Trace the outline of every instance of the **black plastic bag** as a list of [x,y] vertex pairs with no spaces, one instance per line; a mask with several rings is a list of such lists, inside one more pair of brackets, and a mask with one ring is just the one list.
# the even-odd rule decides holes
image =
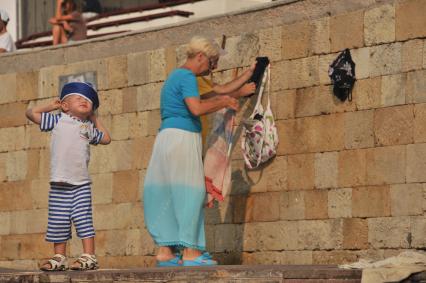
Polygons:
[[352,91],[354,84],[356,80],[355,71],[355,64],[351,56],[349,49],[345,49],[344,51],[340,53],[333,63],[330,65],[329,72],[329,76],[333,85],[333,91],[334,95],[342,101],[345,101],[347,98],[350,102],[352,99]]

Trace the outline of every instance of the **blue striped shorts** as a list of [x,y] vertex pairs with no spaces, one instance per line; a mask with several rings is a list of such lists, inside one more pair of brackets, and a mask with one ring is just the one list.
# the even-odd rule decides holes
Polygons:
[[71,224],[74,223],[79,238],[89,238],[95,236],[93,225],[91,195],[91,190],[90,183],[79,185],[62,184],[52,183],[49,194],[48,225],[46,237],[46,241],[59,243],[68,241],[72,237]]

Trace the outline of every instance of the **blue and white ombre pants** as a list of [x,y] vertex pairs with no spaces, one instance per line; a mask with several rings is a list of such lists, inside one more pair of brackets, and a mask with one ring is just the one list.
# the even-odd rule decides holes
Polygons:
[[149,232],[158,246],[179,246],[205,251],[204,213],[204,208],[206,193],[202,157],[202,145],[201,134],[173,128],[165,128],[157,135],[144,183],[143,203],[145,223]]

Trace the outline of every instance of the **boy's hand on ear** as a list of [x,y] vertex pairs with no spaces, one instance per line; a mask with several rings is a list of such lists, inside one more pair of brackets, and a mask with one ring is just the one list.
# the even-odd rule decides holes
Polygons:
[[59,98],[55,98],[51,103],[52,110],[56,110],[61,108],[61,100]]

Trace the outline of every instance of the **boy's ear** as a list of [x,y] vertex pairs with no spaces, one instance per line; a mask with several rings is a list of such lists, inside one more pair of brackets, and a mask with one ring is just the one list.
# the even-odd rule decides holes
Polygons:
[[67,102],[65,101],[67,100],[63,100],[62,102],[61,100],[61,109],[63,112],[67,112],[69,110],[69,106]]

